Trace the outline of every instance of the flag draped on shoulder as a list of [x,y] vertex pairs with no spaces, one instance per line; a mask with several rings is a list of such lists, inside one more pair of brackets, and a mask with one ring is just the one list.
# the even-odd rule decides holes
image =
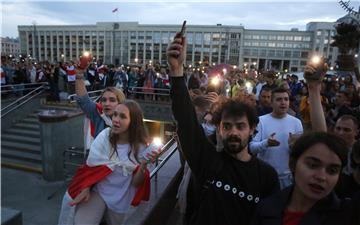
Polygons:
[[[109,141],[110,128],[105,128],[97,137],[91,146],[90,152],[85,165],[81,166],[76,172],[67,190],[63,199],[59,220],[59,224],[74,224],[75,206],[70,206],[70,202],[74,200],[85,188],[91,187],[113,172],[117,168],[121,168],[123,176],[132,176],[139,170],[140,166],[129,160],[125,161],[120,161],[116,154],[111,154],[112,147]],[[142,201],[148,201],[150,196],[150,173],[146,168],[144,174],[145,178],[143,184],[137,188],[135,195],[132,200],[131,205],[135,206],[139,205]]]

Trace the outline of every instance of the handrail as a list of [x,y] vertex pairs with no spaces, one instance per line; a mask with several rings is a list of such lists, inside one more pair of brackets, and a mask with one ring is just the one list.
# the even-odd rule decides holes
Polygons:
[[37,83],[29,83],[17,84],[13,84],[3,85],[2,84],[1,89],[4,88],[8,87],[21,86],[26,86],[35,85],[39,85],[48,84],[48,82],[39,82]]
[[158,165],[151,171],[150,178],[151,179],[155,176],[156,176],[158,172],[172,156],[176,151],[178,149],[177,145],[176,136],[174,136],[162,149],[161,153],[160,151],[160,155],[161,155],[170,150],[170,153],[163,159],[162,160],[160,164]]
[[[1,94],[7,93],[10,92],[18,92],[28,90],[33,90],[37,88],[38,88],[38,86],[46,85],[49,83],[45,82],[40,82],[38,83],[26,83],[18,84],[2,85],[1,88]],[[31,86],[32,87],[27,87],[27,86]],[[20,88],[17,88],[18,87]]]
[[[0,110],[1,114],[1,118],[2,118],[6,115],[18,108],[35,97],[36,97],[42,93],[43,93],[47,84],[46,82],[45,84],[43,84],[39,87],[37,88],[25,95],[8,105]],[[5,110],[15,105],[17,104],[19,104],[18,105],[12,108],[8,111],[4,113],[3,114],[4,110]],[[29,96],[30,96],[30,97],[25,100],[26,101],[20,102],[23,100]],[[40,91],[36,93],[35,92],[37,91]],[[35,93],[34,96],[33,93]],[[18,103],[21,102],[20,104]],[[30,95],[32,95],[31,97]]]
[[[70,102],[72,103],[76,101],[75,100],[71,100],[72,99],[76,96],[78,95],[76,94],[72,94],[68,96],[67,99],[71,101]],[[101,92],[99,93],[103,92],[104,89],[100,89],[100,90],[91,91],[87,92],[89,96],[89,94],[92,94],[96,93]],[[101,95],[96,95],[91,97],[89,98],[94,100],[95,99],[97,100],[100,96]]]
[[[130,89],[128,89],[128,93],[135,94],[144,94],[160,96],[169,96],[170,94],[170,89],[158,88],[154,88],[138,87],[134,87]],[[138,89],[142,91],[137,91]],[[143,91],[146,90],[150,92]]]

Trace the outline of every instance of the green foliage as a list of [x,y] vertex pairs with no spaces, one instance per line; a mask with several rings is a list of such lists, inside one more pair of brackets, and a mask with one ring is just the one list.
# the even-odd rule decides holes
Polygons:
[[337,35],[333,36],[334,41],[331,45],[331,46],[336,47],[338,47],[340,53],[343,54],[350,54],[351,50],[355,50],[358,48],[360,40],[360,30],[358,26],[354,24],[342,23],[341,23],[336,26]]

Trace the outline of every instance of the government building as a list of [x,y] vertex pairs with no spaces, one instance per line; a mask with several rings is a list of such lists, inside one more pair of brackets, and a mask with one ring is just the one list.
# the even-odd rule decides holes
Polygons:
[[[186,60],[188,65],[214,65],[224,63],[230,64],[241,68],[251,66],[261,69],[273,69],[283,71],[302,71],[311,55],[316,52],[328,59],[328,63],[333,66],[337,56],[337,49],[330,46],[335,30],[334,23],[326,22],[310,22],[307,26],[306,31],[301,31],[297,29],[285,30],[264,30],[246,29],[242,26],[231,26],[219,24],[215,25],[187,25],[186,34],[188,43]],[[94,25],[70,25],[48,26],[42,25],[18,26],[20,45],[20,52],[39,61],[47,60],[51,62],[76,60],[85,51],[90,51],[96,60],[101,60],[105,63],[117,65],[124,64],[136,64],[155,63],[166,64],[166,49],[176,32],[180,30],[181,25],[144,25],[137,22],[99,22]]]

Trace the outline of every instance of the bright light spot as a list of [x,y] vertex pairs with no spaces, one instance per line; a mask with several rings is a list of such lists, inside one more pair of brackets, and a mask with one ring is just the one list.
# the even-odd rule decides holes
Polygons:
[[225,75],[227,72],[227,71],[224,67],[223,72]]
[[330,70],[333,70],[334,68],[335,67],[330,67]]
[[212,78],[211,83],[213,85],[217,86],[218,85],[220,81],[218,77],[216,76]]
[[83,54],[83,56],[87,57],[91,54],[87,51],[85,51]]
[[316,56],[312,57],[311,61],[315,64],[318,64],[320,62],[321,58],[319,56]]
[[358,56],[358,54],[355,54],[354,57],[357,58]]
[[159,77],[161,75],[158,73],[156,73],[156,76]]
[[212,63],[213,66],[217,65],[215,64],[217,63]]
[[154,137],[153,142],[155,146],[161,146],[162,145],[162,141],[161,138],[157,137]]
[[287,71],[289,70],[285,69],[285,73],[289,72]]
[[252,87],[252,86],[251,82],[247,81],[245,84],[246,88],[248,88],[248,89]]
[[189,65],[189,68],[193,67],[191,66],[193,65]]
[[255,66],[257,63],[255,62],[251,63]]
[[233,69],[236,69],[238,67],[235,65],[234,64]]

